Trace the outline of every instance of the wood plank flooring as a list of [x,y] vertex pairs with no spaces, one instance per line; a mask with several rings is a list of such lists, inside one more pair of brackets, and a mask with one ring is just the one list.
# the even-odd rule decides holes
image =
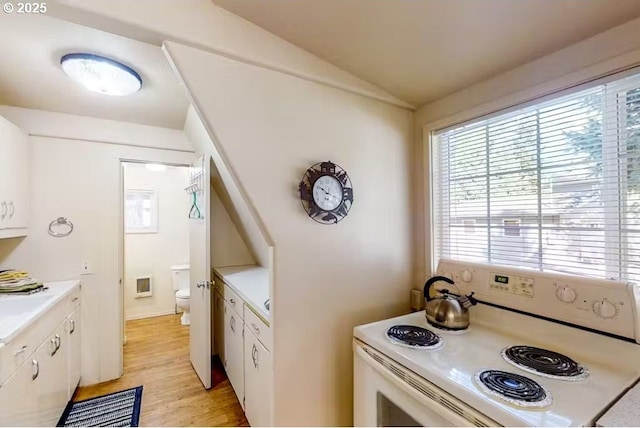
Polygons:
[[180,324],[180,315],[165,316],[129,321],[126,324],[127,343],[124,347],[124,374],[120,379],[95,385],[78,388],[74,396],[74,400],[80,400],[141,385],[144,385],[140,426],[249,426],[241,407],[227,378],[210,390],[205,390],[190,364],[189,357],[189,328]]

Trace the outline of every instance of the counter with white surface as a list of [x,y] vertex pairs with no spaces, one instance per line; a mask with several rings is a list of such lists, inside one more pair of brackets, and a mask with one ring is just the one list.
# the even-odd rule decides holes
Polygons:
[[81,355],[80,281],[47,282],[48,289],[32,295],[14,296],[0,296],[0,334],[2,338],[0,349],[0,426],[54,426],[80,381]]
[[269,325],[270,314],[264,304],[269,297],[269,269],[255,265],[243,265],[230,267],[214,268],[215,273],[222,278],[225,284],[232,288],[244,301],[255,312]]
[[640,426],[640,384],[638,384],[632,388],[615,403],[597,422],[597,426],[616,427]]
[[68,281],[49,282],[44,284],[47,289],[30,295],[18,295],[0,294],[0,343],[7,344],[15,337],[30,326],[44,313],[63,299],[79,285],[79,280],[70,280]]

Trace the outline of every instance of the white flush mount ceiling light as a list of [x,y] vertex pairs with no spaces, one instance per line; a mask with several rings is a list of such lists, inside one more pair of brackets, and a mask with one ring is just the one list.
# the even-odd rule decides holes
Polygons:
[[74,80],[82,85],[89,90],[109,95],[118,96],[125,96],[136,92],[142,87],[142,80],[139,74],[131,68],[117,61],[102,56],[85,53],[72,53],[62,56],[60,63],[63,71]]

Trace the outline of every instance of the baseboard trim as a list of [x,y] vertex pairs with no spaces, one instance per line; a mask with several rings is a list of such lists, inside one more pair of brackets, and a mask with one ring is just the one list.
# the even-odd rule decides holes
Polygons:
[[131,315],[125,317],[125,321],[140,319],[149,318],[168,315],[175,315],[175,312],[173,308],[169,310],[162,311],[156,312],[143,314]]

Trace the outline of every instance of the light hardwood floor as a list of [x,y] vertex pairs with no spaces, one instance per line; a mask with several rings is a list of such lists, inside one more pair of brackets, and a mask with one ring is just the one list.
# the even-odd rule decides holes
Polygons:
[[241,407],[230,384],[228,378],[208,391],[204,389],[191,366],[189,359],[189,329],[180,324],[180,315],[165,316],[129,321],[126,324],[127,343],[124,347],[124,374],[120,379],[95,385],[79,388],[74,396],[74,400],[80,400],[141,385],[143,386],[142,408],[140,422],[140,426],[249,426]]

